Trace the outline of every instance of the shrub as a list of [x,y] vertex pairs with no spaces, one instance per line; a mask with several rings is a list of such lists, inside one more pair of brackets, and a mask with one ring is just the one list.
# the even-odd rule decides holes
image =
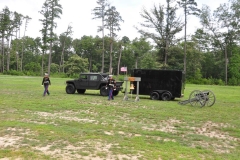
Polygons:
[[31,62],[29,63],[27,63],[24,67],[24,69],[25,71],[29,71],[33,73],[34,72],[38,72],[41,68],[40,64],[39,63]]
[[59,65],[54,63],[52,63],[51,66],[51,73],[57,73],[59,70]]
[[210,85],[210,81],[208,79],[204,78],[202,80],[202,84],[209,85]]
[[118,81],[124,81],[124,77],[126,77],[126,75],[118,75],[118,77],[117,75],[115,79]]
[[235,77],[233,77],[229,79],[228,83],[229,85],[233,85],[234,86],[239,85],[239,80]]
[[20,71],[12,70],[8,70],[10,71],[5,71],[2,73],[6,75],[10,75],[23,76],[24,74],[24,73]]
[[186,83],[194,84],[198,84],[211,85],[225,85],[225,82],[223,80],[219,79],[215,79],[211,78],[207,79],[206,78],[202,78],[200,79],[190,79],[186,80]]
[[213,84],[220,85],[225,85],[225,81],[224,83],[221,79],[215,79],[215,83]]

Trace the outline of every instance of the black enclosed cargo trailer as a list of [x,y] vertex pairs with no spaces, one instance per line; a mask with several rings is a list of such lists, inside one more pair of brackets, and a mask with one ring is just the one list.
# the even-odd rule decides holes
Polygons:
[[[168,100],[172,100],[176,98],[180,98],[184,96],[185,82],[185,75],[182,71],[176,70],[163,70],[143,69],[134,69],[131,75],[133,77],[141,77],[141,81],[139,83],[139,95],[150,95],[150,98],[154,100],[159,100],[157,99],[168,101]],[[133,91],[133,94],[137,94],[136,93],[137,82],[133,82],[135,87]]]

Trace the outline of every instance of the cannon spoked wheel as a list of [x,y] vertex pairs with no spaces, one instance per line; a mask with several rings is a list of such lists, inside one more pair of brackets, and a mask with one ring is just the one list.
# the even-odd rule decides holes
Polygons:
[[205,90],[203,91],[202,91],[206,98],[206,102],[205,106],[211,107],[215,102],[216,100],[216,98],[213,92],[209,90]]
[[189,97],[189,101],[192,106],[203,107],[206,103],[206,97],[203,92],[202,92],[198,90],[193,90],[195,91],[192,91]]

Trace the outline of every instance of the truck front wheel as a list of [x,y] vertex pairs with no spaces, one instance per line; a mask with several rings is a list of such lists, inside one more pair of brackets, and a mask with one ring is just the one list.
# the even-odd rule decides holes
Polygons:
[[68,84],[66,87],[66,93],[69,94],[74,94],[76,90],[73,84]]
[[100,89],[100,95],[103,96],[108,96],[108,90],[109,92],[108,88],[105,87],[107,86],[102,86]]

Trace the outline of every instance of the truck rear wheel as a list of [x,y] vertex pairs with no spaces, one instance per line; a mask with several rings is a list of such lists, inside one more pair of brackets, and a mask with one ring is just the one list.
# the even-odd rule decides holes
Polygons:
[[175,97],[172,96],[171,100],[175,100]]
[[104,96],[108,96],[108,90],[109,92],[108,88],[105,87],[107,86],[102,86],[100,89],[100,95]]
[[157,92],[152,92],[150,96],[151,99],[154,100],[159,100],[159,93]]
[[168,101],[172,99],[172,94],[168,91],[163,93],[162,92],[161,99],[164,101]]
[[80,94],[84,94],[86,90],[87,89],[77,89],[77,92]]
[[73,84],[68,84],[66,87],[66,93],[69,94],[74,94],[76,90]]
[[118,95],[119,91],[115,90],[113,90],[113,95],[116,96]]

